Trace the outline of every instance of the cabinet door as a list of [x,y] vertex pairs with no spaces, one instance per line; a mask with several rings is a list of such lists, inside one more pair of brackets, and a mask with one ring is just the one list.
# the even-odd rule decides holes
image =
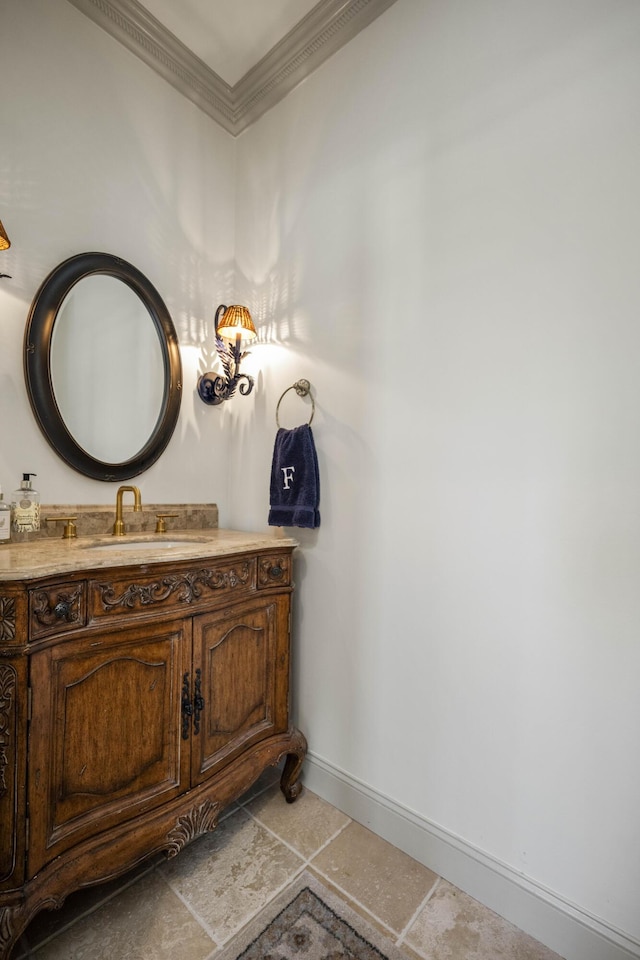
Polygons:
[[166,802],[188,787],[189,755],[180,736],[181,683],[184,671],[189,669],[191,621],[125,631],[101,632],[80,640],[71,640],[32,655],[32,718],[29,737],[30,776],[29,785],[30,818],[29,866],[31,873],[76,842]]
[[200,717],[194,716],[192,743],[192,783],[199,783],[228,763],[253,743],[286,730],[288,723],[289,617],[289,595],[250,601],[216,614],[204,614],[194,619],[194,680],[199,681],[204,703]]

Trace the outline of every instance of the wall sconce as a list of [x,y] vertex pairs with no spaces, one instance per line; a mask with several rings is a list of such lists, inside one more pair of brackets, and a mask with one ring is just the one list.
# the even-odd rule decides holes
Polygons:
[[[8,250],[11,244],[9,239],[3,226],[0,220],[0,250]],[[11,278],[9,274],[0,273],[0,278]]]
[[[215,313],[215,331],[216,349],[225,373],[224,377],[211,372],[204,373],[198,380],[197,389],[202,402],[212,405],[217,405],[232,397],[238,386],[240,394],[245,396],[251,393],[254,385],[253,378],[239,372],[241,360],[246,356],[246,352],[240,352],[241,339],[253,340],[257,335],[249,310],[245,306],[235,305],[230,306],[220,305]],[[223,341],[236,341],[231,344]]]

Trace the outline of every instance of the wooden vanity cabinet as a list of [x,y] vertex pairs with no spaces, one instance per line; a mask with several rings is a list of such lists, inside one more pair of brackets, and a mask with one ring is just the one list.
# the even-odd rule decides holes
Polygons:
[[189,752],[180,737],[180,690],[191,625],[179,622],[100,633],[49,646],[31,656],[31,716],[28,755],[28,802],[29,818],[28,875],[35,875],[45,864],[82,840],[172,799],[189,787]]
[[289,725],[289,681],[291,546],[275,553],[249,553],[228,557],[83,571],[64,578],[0,583],[0,960],[5,960],[24,926],[43,906],[59,906],[73,889],[111,879],[155,852],[176,855],[186,843],[216,826],[220,810],[243,793],[267,766],[287,756],[280,786],[289,803],[300,791],[298,776],[307,747],[303,735]]
[[200,720],[197,711],[193,715],[194,735],[191,746],[191,784],[201,783],[242,753],[248,747],[267,737],[285,732],[288,724],[288,643],[281,642],[288,636],[289,605],[284,597],[275,597],[266,602],[261,598],[216,613],[199,616],[193,620],[193,663],[203,665],[194,669],[194,681],[209,708]]

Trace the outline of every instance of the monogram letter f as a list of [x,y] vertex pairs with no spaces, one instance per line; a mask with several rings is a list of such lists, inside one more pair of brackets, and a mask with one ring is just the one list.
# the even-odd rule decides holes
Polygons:
[[282,467],[281,469],[283,473],[283,489],[288,490],[290,487],[290,482],[294,479],[293,475],[295,472],[295,466],[290,466],[288,467]]

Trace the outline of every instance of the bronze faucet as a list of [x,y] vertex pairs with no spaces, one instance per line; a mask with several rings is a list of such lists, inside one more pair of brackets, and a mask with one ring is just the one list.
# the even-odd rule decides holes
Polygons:
[[123,536],[125,533],[125,526],[123,520],[123,505],[122,501],[124,492],[128,491],[134,493],[134,504],[133,509],[136,513],[141,511],[141,496],[139,488],[135,486],[123,485],[118,488],[116,499],[116,505],[115,522],[113,528],[113,536]]

